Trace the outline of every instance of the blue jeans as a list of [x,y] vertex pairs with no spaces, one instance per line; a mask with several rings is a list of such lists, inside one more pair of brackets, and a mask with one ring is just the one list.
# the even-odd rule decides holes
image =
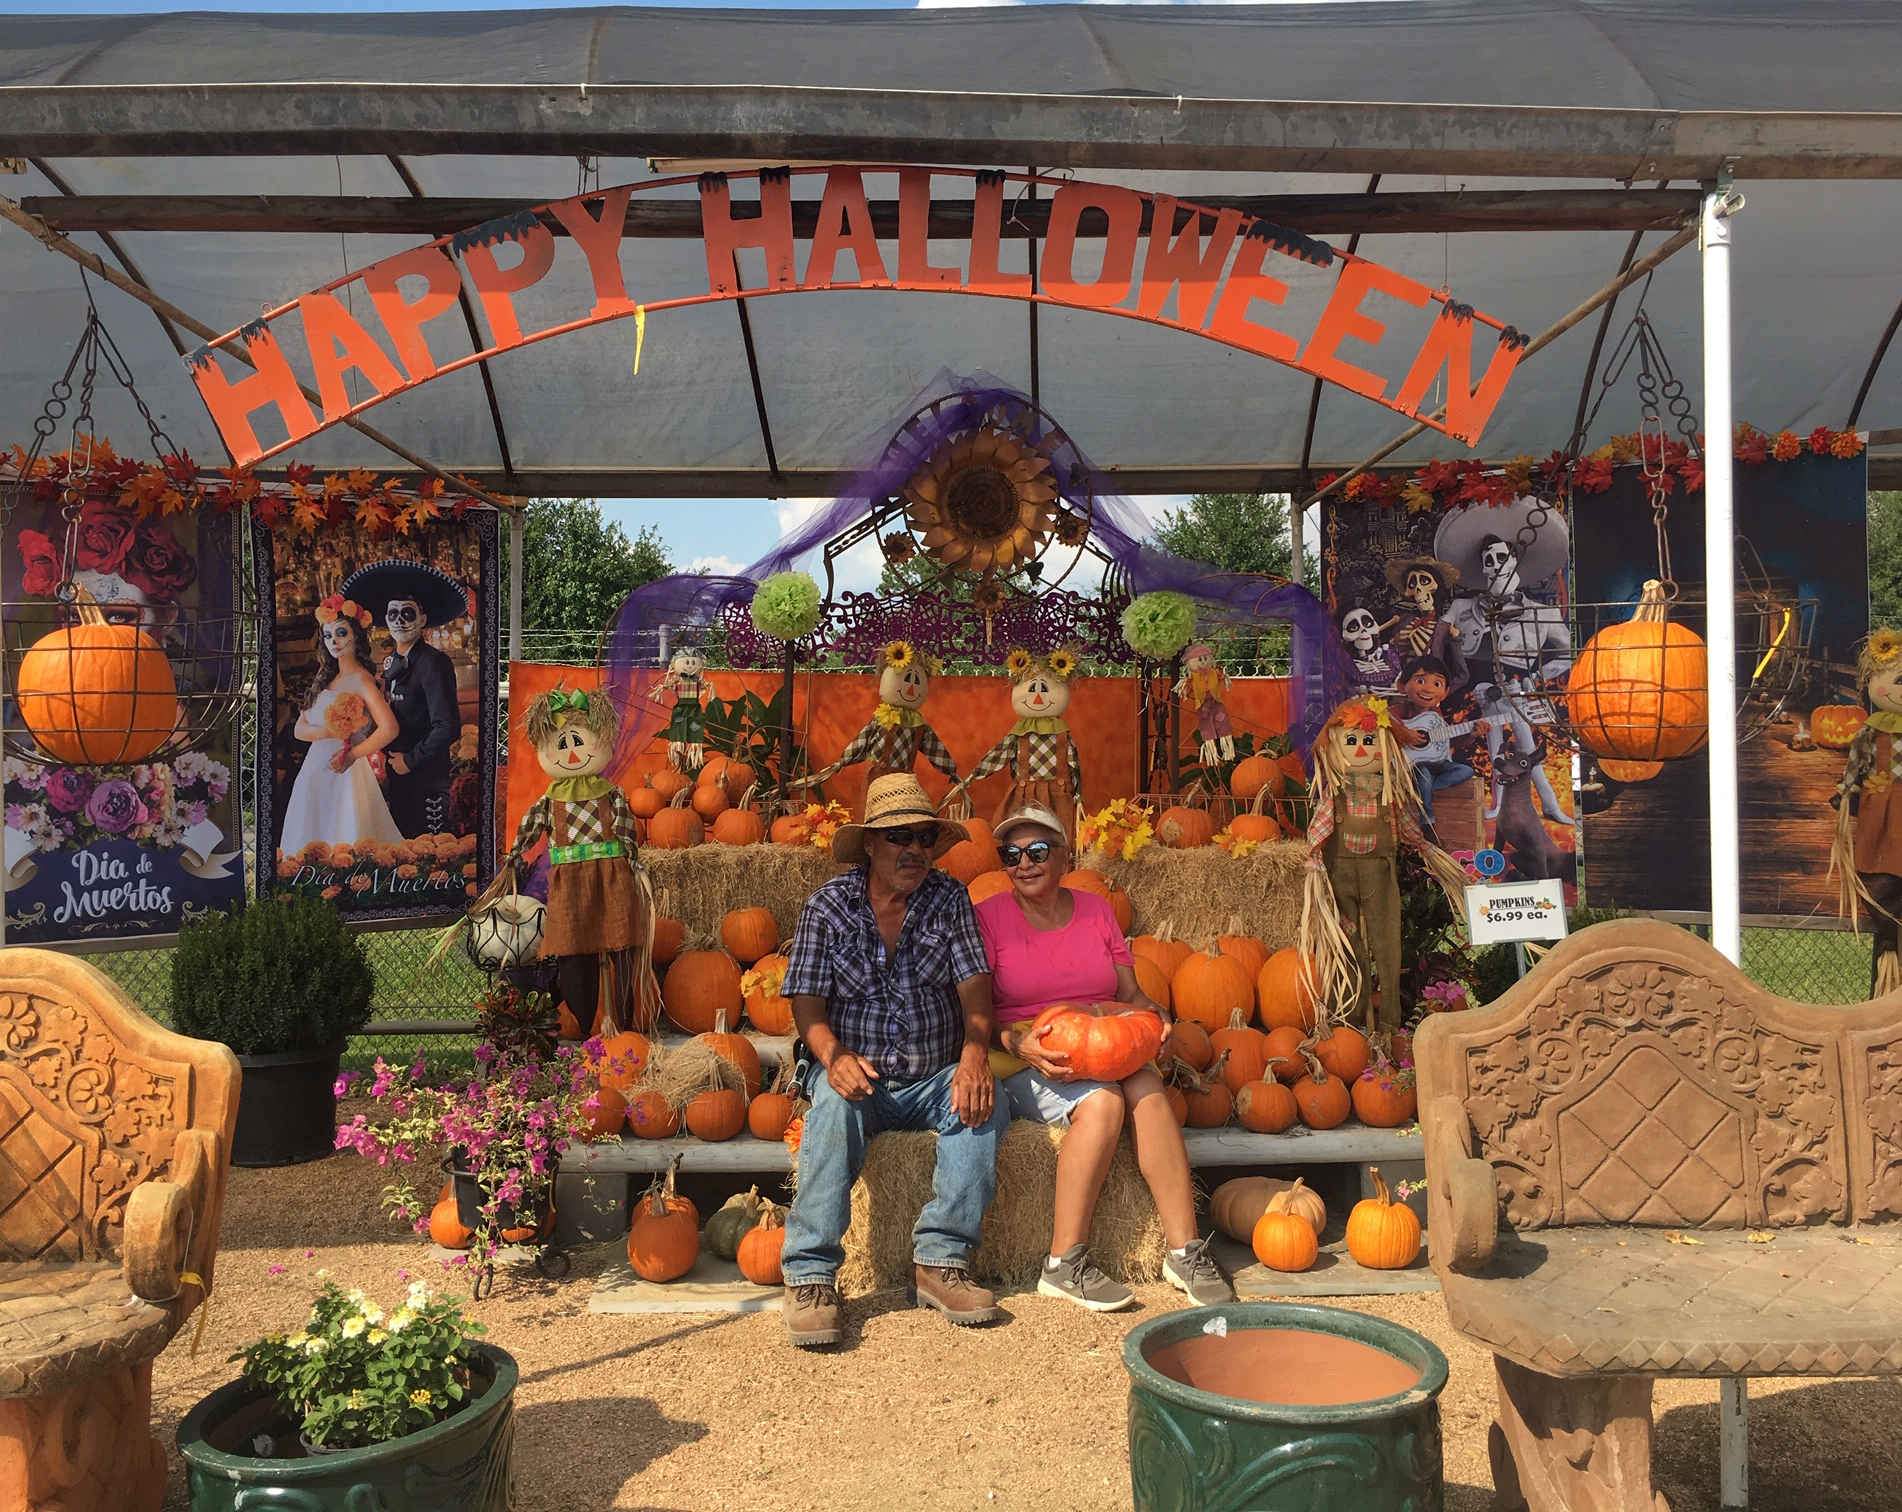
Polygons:
[[786,1285],[832,1284],[845,1257],[841,1241],[850,1221],[851,1192],[872,1136],[885,1131],[928,1130],[938,1133],[933,1196],[921,1212],[914,1228],[914,1263],[965,1269],[979,1242],[983,1218],[995,1192],[997,1148],[1011,1116],[1001,1091],[988,1122],[974,1128],[966,1126],[951,1105],[954,1063],[929,1076],[909,1081],[881,1077],[867,1097],[850,1101],[835,1091],[822,1073],[816,1074],[811,1106],[805,1114],[798,1158],[798,1188],[788,1217],[781,1263]]
[[1456,786],[1474,777],[1476,772],[1470,765],[1449,760],[1442,762],[1422,762],[1414,764],[1413,775],[1427,823],[1432,825],[1434,817],[1434,795],[1437,791]]

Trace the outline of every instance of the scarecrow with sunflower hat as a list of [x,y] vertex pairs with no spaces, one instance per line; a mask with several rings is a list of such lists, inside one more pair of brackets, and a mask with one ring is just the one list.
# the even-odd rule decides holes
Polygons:
[[868,782],[888,773],[912,774],[919,755],[954,783],[958,777],[955,759],[921,712],[941,665],[936,658],[903,640],[893,640],[883,648],[879,678],[879,701],[869,722],[853,737],[837,760],[793,785],[801,788],[819,785],[847,767],[863,762],[869,765]]
[[[1063,717],[1071,700],[1070,682],[1081,673],[1080,656],[1067,646],[1040,657],[1020,648],[1009,651],[1005,665],[1012,682],[1010,701],[1017,721],[982,758],[972,772],[953,788],[946,801],[963,800],[969,785],[991,774],[1009,769],[1013,783],[997,811],[998,820],[1028,805],[1040,805],[1061,817],[1068,833],[1074,834],[1075,814],[1081,810],[1083,778],[1078,750]],[[1066,783],[1067,795],[1059,791],[1058,783]]]
[[1902,778],[1902,633],[1886,627],[1872,633],[1858,656],[1858,677],[1872,712],[1850,741],[1843,775],[1830,802],[1838,812],[1828,871],[1838,881],[1840,913],[1859,928],[1860,905],[1866,903],[1873,913],[1875,996],[1902,986],[1902,956],[1897,952],[1902,914],[1902,802],[1897,785]]
[[1351,1010],[1370,1029],[1376,1027],[1375,982],[1379,985],[1378,1028],[1398,1030],[1405,1019],[1400,993],[1402,911],[1397,858],[1402,845],[1415,851],[1458,911],[1466,879],[1456,861],[1425,835],[1419,797],[1386,699],[1370,696],[1347,701],[1334,709],[1310,753],[1313,804],[1299,946],[1315,974],[1319,1000],[1336,1011]]

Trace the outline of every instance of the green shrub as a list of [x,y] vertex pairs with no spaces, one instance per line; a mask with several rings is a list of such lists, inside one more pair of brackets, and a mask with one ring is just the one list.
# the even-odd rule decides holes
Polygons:
[[172,959],[171,1003],[175,1024],[185,1035],[223,1042],[239,1054],[267,1054],[328,1048],[361,1029],[369,1018],[376,977],[360,940],[348,931],[336,910],[327,903],[310,897],[284,897],[252,904],[239,914],[216,914],[184,927]]

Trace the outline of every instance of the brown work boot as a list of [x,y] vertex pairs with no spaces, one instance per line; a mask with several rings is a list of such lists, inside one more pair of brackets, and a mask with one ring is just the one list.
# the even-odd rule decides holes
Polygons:
[[994,1294],[974,1284],[962,1269],[946,1266],[914,1265],[914,1286],[917,1303],[937,1309],[954,1325],[969,1327],[995,1321],[998,1315]]
[[781,1309],[791,1342],[797,1347],[809,1348],[837,1345],[841,1337],[840,1299],[835,1287],[830,1282],[786,1285],[782,1291]]

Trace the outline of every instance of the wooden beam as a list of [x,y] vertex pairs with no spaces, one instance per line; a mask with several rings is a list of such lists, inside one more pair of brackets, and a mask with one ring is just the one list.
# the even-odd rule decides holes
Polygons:
[[[1212,210],[1228,207],[1313,235],[1447,232],[1633,230],[1680,227],[1695,219],[1700,198],[1695,190],[1585,189],[1274,195],[1209,199]],[[229,232],[293,234],[348,233],[435,236],[463,230],[532,206],[533,201],[493,198],[122,194],[24,198],[22,207],[63,232]],[[636,195],[628,204],[624,234],[633,238],[696,239],[702,234],[698,199]],[[973,208],[969,200],[936,200],[930,206],[929,235],[954,241],[971,235]],[[1001,231],[1007,239],[1041,238],[1048,226],[1049,200],[1025,199]],[[880,200],[871,205],[873,227],[882,238],[897,236],[898,203]],[[816,225],[818,200],[802,198],[793,204],[795,235],[809,239]],[[1081,218],[1079,236],[1100,238],[1106,229],[1102,213],[1091,210]],[[734,218],[743,219],[756,208],[743,203],[744,189],[736,191]],[[568,234],[552,216],[543,219],[555,236]],[[1185,225],[1191,212],[1179,208],[1176,229]]]

